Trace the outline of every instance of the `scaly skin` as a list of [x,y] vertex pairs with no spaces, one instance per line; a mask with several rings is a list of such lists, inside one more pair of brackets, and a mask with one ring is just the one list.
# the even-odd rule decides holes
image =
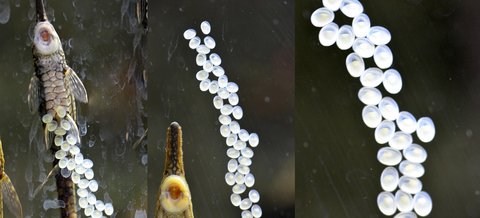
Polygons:
[[[12,183],[10,179],[4,170],[5,168],[5,161],[4,157],[2,143],[0,139],[0,182],[1,186],[0,187],[2,190],[0,193],[0,218],[4,218],[3,207],[4,199],[10,211],[18,218],[23,218],[22,206],[21,205],[18,196]],[[5,199],[4,197],[5,194]]]
[[170,126],[167,131],[167,138],[166,151],[165,166],[162,181],[159,190],[155,218],[193,218],[193,208],[191,200],[191,194],[188,185],[186,181],[183,160],[183,152],[182,131],[178,123],[174,122]]

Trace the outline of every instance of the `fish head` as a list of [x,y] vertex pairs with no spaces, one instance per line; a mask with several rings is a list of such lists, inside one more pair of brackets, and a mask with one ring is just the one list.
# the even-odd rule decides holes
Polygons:
[[62,49],[60,39],[52,24],[48,21],[40,21],[42,22],[37,22],[37,23],[34,29],[34,42],[33,40],[34,49],[36,49],[38,53],[45,55],[48,55],[56,52]]

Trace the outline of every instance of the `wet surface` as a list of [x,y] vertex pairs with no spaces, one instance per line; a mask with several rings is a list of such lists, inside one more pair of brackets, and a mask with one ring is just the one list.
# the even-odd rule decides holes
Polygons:
[[[393,53],[393,66],[401,73],[404,86],[399,94],[392,95],[402,109],[410,112],[417,118],[427,115],[433,119],[437,133],[432,143],[421,143],[429,153],[425,165],[425,174],[421,179],[425,191],[429,192],[433,201],[432,217],[480,217],[480,173],[477,168],[480,163],[479,131],[478,100],[479,85],[478,38],[480,34],[478,28],[480,18],[476,12],[479,5],[477,1],[385,1],[372,0],[362,3],[373,25],[385,26],[392,34],[392,40],[389,45]],[[335,45],[327,48],[318,43],[318,29],[310,25],[310,14],[322,5],[321,1],[296,1],[296,108],[295,125],[297,170],[296,179],[296,216],[301,217],[383,217],[376,205],[377,195],[381,192],[380,175],[384,167],[375,159],[380,146],[375,142],[373,129],[367,128],[360,117],[363,106],[356,96],[361,84],[349,75],[345,66],[345,59],[350,51],[340,51]],[[335,21],[340,25],[352,22],[337,12]],[[369,61],[366,66],[372,66],[374,61]],[[415,134],[414,141],[419,141]]]

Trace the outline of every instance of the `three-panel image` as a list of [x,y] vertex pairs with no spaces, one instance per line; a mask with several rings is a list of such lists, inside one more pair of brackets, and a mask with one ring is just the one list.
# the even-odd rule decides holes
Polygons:
[[234,217],[315,218],[386,217],[405,218],[428,217],[480,217],[480,63],[478,56],[480,49],[480,1],[367,0],[287,0],[283,1],[227,0],[193,1],[114,0],[110,1],[0,0],[0,218],[78,218],[82,217],[153,218]]

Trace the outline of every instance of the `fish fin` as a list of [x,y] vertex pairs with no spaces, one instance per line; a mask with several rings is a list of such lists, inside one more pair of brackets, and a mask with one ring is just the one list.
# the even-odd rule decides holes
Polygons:
[[79,101],[84,103],[88,103],[88,99],[87,92],[81,80],[73,70],[69,67],[68,67],[65,72],[65,80],[67,87],[68,90],[74,95],[75,99],[79,100]]
[[72,134],[77,138],[77,142],[80,144],[81,144],[79,130],[77,125],[73,119],[68,113],[66,116],[67,121],[70,123],[71,127],[70,131],[71,131]]
[[46,150],[49,150],[51,148],[51,144],[53,141],[53,139],[55,135],[53,132],[49,132],[46,127],[45,125],[44,130],[45,144]]
[[10,179],[6,173],[4,173],[1,181],[1,185],[3,197],[3,200],[10,212],[15,215],[15,217],[19,218],[23,218],[23,213],[21,204],[18,196],[12,183]]
[[49,173],[45,179],[35,190],[33,194],[33,199],[36,196],[49,180],[52,176],[57,174],[57,172],[59,169],[58,163]]
[[27,100],[29,108],[31,113],[34,113],[38,111],[40,104],[41,99],[40,98],[40,81],[36,75],[33,75],[30,81],[29,87]]

